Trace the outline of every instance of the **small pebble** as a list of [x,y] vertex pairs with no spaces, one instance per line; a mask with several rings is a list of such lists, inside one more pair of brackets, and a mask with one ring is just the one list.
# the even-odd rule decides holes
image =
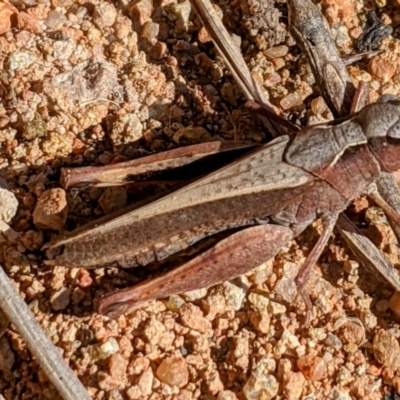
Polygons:
[[324,342],[325,342],[326,345],[336,350],[340,350],[341,349],[343,345],[342,342],[338,336],[331,333],[328,333],[328,334]]
[[385,59],[378,55],[374,57],[369,61],[368,66],[368,72],[374,77],[385,83],[389,82],[393,77],[396,72],[397,68],[397,61],[395,62],[389,59]]
[[100,27],[109,27],[113,25],[115,21],[117,16],[117,12],[115,8],[112,4],[103,2],[99,2],[101,3],[97,4],[93,12],[93,21]]
[[372,307],[371,306],[373,299],[371,298],[365,297],[367,298],[362,298],[357,300],[357,303],[360,309],[363,310],[368,310]]
[[142,394],[140,389],[137,385],[133,385],[126,391],[127,399],[130,400],[138,400],[142,399]]
[[297,336],[290,332],[289,330],[285,329],[282,334],[280,338],[279,342],[283,343],[286,347],[290,349],[294,349],[300,346],[300,342]]
[[357,352],[358,350],[358,345],[354,343],[348,343],[343,346],[343,350],[347,353],[349,354],[353,354]]
[[117,118],[113,125],[112,131],[110,137],[113,142],[114,146],[124,144],[132,143],[137,141],[143,137],[143,126],[139,118],[136,114],[130,113],[131,114],[126,114]]
[[391,297],[389,303],[389,307],[394,314],[399,318],[400,318],[400,292],[398,292],[396,291]]
[[278,393],[279,389],[279,384],[274,375],[265,375],[261,374],[258,376],[253,376],[248,379],[243,388],[243,394],[247,400],[261,400],[259,399],[267,400],[271,400],[275,398]]
[[181,317],[182,323],[186,326],[190,328],[198,331],[204,333],[209,329],[211,329],[212,326],[210,321],[204,317],[203,313],[200,308],[192,304],[186,304],[186,303],[180,307],[179,312]]
[[40,33],[42,32],[42,28],[38,19],[34,16],[27,13],[23,11],[21,11],[18,15],[18,27],[19,29],[34,33]]
[[154,380],[154,376],[153,372],[151,368],[149,368],[143,372],[139,377],[138,386],[143,396],[148,396],[152,394],[152,389]]
[[308,355],[298,358],[297,365],[299,369],[307,379],[314,381],[319,381],[323,379],[326,375],[326,366],[324,361],[321,357]]
[[320,96],[311,101],[311,108],[314,114],[319,115],[320,115],[327,111],[327,107],[326,103],[322,97]]
[[171,310],[171,311],[178,312],[184,303],[185,305],[185,300],[181,297],[178,295],[171,295],[168,300],[166,304],[167,308]]
[[193,301],[198,300],[204,298],[207,294],[208,291],[207,288],[202,288],[200,289],[199,289],[183,293],[182,296],[186,301]]
[[276,46],[268,49],[264,51],[264,54],[268,57],[272,59],[280,57],[284,57],[288,52],[288,47],[284,45],[279,45],[281,46]]
[[351,321],[347,321],[341,328],[341,336],[342,340],[346,343],[349,343],[358,344],[362,342],[365,336],[365,330],[361,324],[356,322]]
[[281,279],[277,281],[274,288],[276,293],[279,297],[281,299],[286,302],[291,303],[297,297],[298,291],[294,279],[297,274],[298,267],[295,263],[291,262],[285,262],[283,266],[283,274]]
[[190,1],[183,1],[183,2],[176,4],[175,4],[171,7],[171,11],[177,18],[176,24],[179,30],[186,30],[188,27],[189,19],[192,7]]
[[290,93],[283,98],[281,99],[280,103],[281,107],[285,110],[289,110],[303,104],[303,101],[297,92],[293,93]]
[[268,87],[274,88],[275,86],[281,82],[281,77],[278,73],[274,72],[270,73],[267,73],[264,77],[264,85]]
[[162,382],[167,384],[171,386],[183,387],[188,383],[189,377],[189,373],[187,364],[184,358],[180,357],[166,357],[161,363],[157,369],[156,373],[156,377]]
[[12,17],[13,15],[18,14],[18,9],[8,2],[1,2],[0,5],[0,34],[2,34],[10,30],[12,26]]
[[41,138],[46,136],[47,132],[47,129],[46,124],[43,120],[39,119],[35,119],[35,120],[28,122],[24,123],[22,126],[21,132],[22,136],[25,140],[32,141],[37,138]]
[[400,347],[397,339],[385,330],[381,329],[374,336],[372,348],[374,356],[377,362],[394,371],[397,371],[400,367]]
[[143,25],[142,30],[141,36],[151,41],[157,38],[159,31],[160,25],[154,22],[150,21],[148,21]]
[[168,49],[167,44],[163,42],[157,41],[153,47],[153,48],[151,53],[153,57],[159,60],[160,59],[161,59],[167,55]]
[[128,364],[128,360],[125,359],[122,355],[118,353],[113,353],[115,354],[112,354],[109,360],[109,371],[111,376],[115,379],[121,381],[123,381],[124,377],[125,376]]
[[331,390],[330,397],[333,400],[352,400],[352,398],[348,392],[347,392],[343,389],[339,389],[335,387]]
[[68,212],[68,206],[66,198],[66,193],[63,189],[55,188],[43,192],[37,201],[35,209],[33,213],[33,222],[37,228],[42,229],[62,230],[64,228]]
[[134,4],[130,9],[130,11],[133,15],[140,26],[142,26],[147,22],[151,20],[151,16],[154,10],[153,0],[140,0],[140,1]]
[[58,30],[63,26],[66,21],[67,20],[65,15],[59,11],[55,10],[51,10],[53,11],[50,11],[47,17],[44,22],[49,29],[54,30]]
[[20,50],[22,51],[15,51],[10,54],[9,55],[7,61],[6,67],[7,67],[9,71],[19,71],[27,68],[33,64],[35,59],[33,53],[26,51]]
[[246,285],[241,285],[239,286],[230,282],[225,282],[224,285],[224,295],[226,299],[228,305],[236,311],[241,309],[244,299],[246,295],[247,287]]
[[262,310],[267,309],[269,303],[269,299],[267,297],[254,292],[250,292],[248,296],[248,299],[257,309]]
[[203,44],[206,43],[210,42],[212,40],[209,34],[205,28],[203,27],[199,30],[198,35],[198,41]]
[[222,382],[218,371],[214,370],[209,370],[205,372],[203,376],[208,393],[215,395],[219,392],[224,389],[224,386]]
[[378,319],[376,315],[375,315],[369,310],[365,311],[362,311],[360,315],[360,319],[364,326],[366,330],[372,330],[376,327],[378,323]]
[[277,315],[286,313],[286,307],[282,304],[277,302],[271,301],[270,300],[268,307],[268,311],[273,315]]
[[300,399],[301,397],[306,380],[303,374],[299,372],[288,371],[284,373],[283,380],[283,393],[287,400],[293,400]]
[[0,221],[5,223],[9,223],[15,215],[17,211],[18,205],[18,201],[14,193],[8,190],[8,185],[4,179],[0,178]]
[[118,342],[115,338],[111,337],[104,343],[97,347],[97,355],[100,360],[104,360],[111,356],[112,355],[118,352],[119,348]]
[[222,390],[222,391],[218,393],[218,395],[217,400],[237,400],[237,397],[235,393],[229,390]]
[[120,385],[120,381],[115,379],[103,371],[99,371],[97,376],[99,388],[106,392],[109,392],[115,389]]
[[78,274],[77,277],[78,284],[80,288],[84,289],[89,287],[92,285],[93,281],[92,277],[90,275],[89,271],[85,269],[81,269]]
[[358,39],[359,37],[362,33],[363,32],[362,27],[356,27],[354,28],[353,28],[349,31],[350,35],[350,37],[354,39]]
[[285,67],[286,64],[284,58],[280,57],[272,59],[272,64],[273,62],[276,71],[278,71]]
[[344,271],[351,275],[356,275],[360,264],[353,260],[345,260],[343,267]]
[[263,334],[267,334],[269,332],[270,322],[270,317],[268,312],[267,309],[265,309],[252,313],[250,316],[250,320],[253,325],[257,331]]
[[53,294],[50,298],[50,303],[53,309],[56,311],[64,310],[68,306],[69,302],[70,304],[71,290],[64,287],[59,290]]

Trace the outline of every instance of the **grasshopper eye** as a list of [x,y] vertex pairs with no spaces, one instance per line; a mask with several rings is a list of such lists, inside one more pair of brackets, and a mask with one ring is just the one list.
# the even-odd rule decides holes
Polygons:
[[400,140],[400,121],[397,121],[395,124],[390,127],[387,133],[387,138],[393,140],[398,144]]

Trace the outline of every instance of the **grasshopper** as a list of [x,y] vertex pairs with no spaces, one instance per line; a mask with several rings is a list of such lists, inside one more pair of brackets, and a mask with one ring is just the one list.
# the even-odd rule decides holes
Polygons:
[[[304,287],[312,268],[322,252],[341,212],[359,195],[367,192],[399,225],[400,217],[378,194],[374,183],[384,175],[400,168],[400,101],[386,98],[382,102],[367,106],[358,113],[339,123],[316,126],[290,135],[284,135],[227,166],[164,197],[112,219],[83,227],[57,242],[47,245],[48,264],[90,268],[107,265],[145,265],[154,259],[161,260],[212,234],[232,229],[236,231],[191,260],[151,281],[106,296],[100,302],[99,311],[114,317],[133,309],[149,300],[208,286],[233,278],[250,270],[274,256],[286,243],[299,234],[317,218],[322,218],[323,232],[298,274],[296,282],[309,310],[312,306]],[[300,39],[309,11],[324,29],[311,29],[310,34],[318,33],[318,37],[303,38],[303,47],[313,60],[312,64],[326,95],[339,116],[348,108],[349,96],[346,91],[350,81],[337,53],[326,52],[325,39],[329,32],[310,2],[304,13],[296,13],[297,1],[291,1],[289,7],[296,36]],[[296,127],[284,122],[272,113],[260,91],[252,80],[242,58],[230,43],[211,7],[206,7],[207,1],[196,1],[197,10],[209,31],[218,31],[213,40],[247,97],[256,100],[262,107],[254,106],[266,119],[268,129],[275,134],[294,131]],[[107,177],[124,177],[123,168],[128,166],[122,165],[109,168],[84,170],[77,174],[103,185]],[[72,170],[64,172],[65,186],[80,182]],[[164,167],[173,154],[167,153],[158,160]],[[391,281],[396,288],[400,287],[397,275],[392,274]],[[141,172],[149,172],[144,166],[154,164],[142,159]],[[341,83],[332,87],[332,75]],[[341,226],[346,224],[340,216]],[[361,253],[360,247],[352,249]],[[381,273],[387,278],[388,272]]]
[[[146,301],[215,284],[247,272],[272,257],[289,241],[300,233],[317,218],[322,218],[323,232],[301,269],[296,280],[299,290],[308,304],[308,297],[303,289],[312,267],[318,259],[327,242],[339,215],[352,200],[364,193],[374,193],[374,183],[380,176],[382,171],[393,172],[400,168],[400,100],[389,100],[367,106],[354,116],[336,125],[321,125],[302,130],[293,136],[282,136],[227,166],[156,201],[92,228],[83,229],[48,247],[49,264],[90,268],[115,263],[126,264],[129,260],[139,264],[150,255],[160,259],[191,244],[194,239],[228,228],[244,227],[190,261],[152,281],[108,295],[100,301],[99,311],[115,317]],[[384,208],[400,224],[400,216],[388,206]]]

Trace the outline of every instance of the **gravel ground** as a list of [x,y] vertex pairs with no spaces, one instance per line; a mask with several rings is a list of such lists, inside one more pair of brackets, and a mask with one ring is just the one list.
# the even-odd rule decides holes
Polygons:
[[[110,290],[132,284],[135,278],[116,269],[88,270],[44,267],[40,247],[60,230],[74,228],[143,197],[134,187],[94,189],[65,193],[58,184],[61,166],[105,165],[184,145],[218,139],[252,140],[258,144],[269,139],[243,106],[245,101],[195,16],[188,1],[162,0],[157,3],[151,0],[110,2],[73,0],[14,0],[13,5],[0,0],[0,174],[20,203],[10,227],[21,235],[18,240],[1,240],[0,262],[40,323],[94,399],[254,400],[283,399],[376,399],[395,400],[400,392],[400,296],[368,275],[337,236],[332,237],[307,286],[313,305],[310,327],[303,328],[305,305],[296,296],[293,279],[316,239],[320,228],[318,223],[284,248],[277,257],[243,277],[206,290],[199,290],[153,303],[115,321],[95,313],[94,302]],[[234,33],[256,81],[261,84],[271,102],[293,121],[309,125],[333,118],[316,88],[310,69],[288,32],[285,4],[268,0],[238,0],[231,4],[219,3],[227,27]],[[383,93],[400,94],[398,27],[400,15],[397,1],[322,0],[321,4],[343,57],[352,53],[355,40],[362,32],[366,10],[376,10],[384,22],[393,26],[395,33],[380,44],[381,54],[348,67],[353,80],[369,82],[369,100],[373,102]],[[57,395],[12,325],[0,338],[0,393],[7,399],[56,399]],[[381,211],[362,198],[350,206],[349,215],[396,266],[400,263],[397,243]],[[41,213],[49,204],[55,209],[50,223],[43,220]],[[1,224],[7,224],[10,216],[4,215]]]

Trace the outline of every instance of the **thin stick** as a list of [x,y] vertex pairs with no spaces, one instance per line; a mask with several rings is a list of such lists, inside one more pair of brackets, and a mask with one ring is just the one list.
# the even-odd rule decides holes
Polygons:
[[0,306],[8,318],[15,326],[17,331],[23,337],[32,353],[37,359],[40,365],[44,370],[50,380],[65,400],[90,400],[90,397],[81,383],[64,361],[59,351],[45,334],[28,307],[18,294],[2,268],[0,266]]
[[365,81],[360,81],[358,85],[355,93],[353,98],[350,110],[350,115],[352,115],[359,112],[364,106],[368,104],[368,86]]
[[[192,0],[198,15],[207,31],[212,39],[215,46],[235,80],[245,96],[249,100],[254,100],[270,114],[277,114],[277,112],[269,102],[261,88],[254,79],[238,47],[234,42],[217,14],[213,6],[209,0]],[[277,121],[263,118],[262,121],[270,133],[275,137],[297,130],[296,126],[288,121],[282,124]],[[289,129],[287,124],[291,125]]]
[[339,54],[330,32],[329,26],[325,18],[311,0],[289,0],[288,3],[290,29],[298,44],[307,56],[316,80],[326,102],[333,113],[337,116],[346,116],[349,111],[354,91],[354,87],[345,65],[342,60]]
[[398,272],[389,261],[385,259],[376,247],[368,238],[361,234],[357,228],[353,224],[343,212],[339,217],[336,226],[342,236],[354,254],[359,258],[363,265],[371,273],[382,281],[388,282],[398,291],[400,291],[400,280]]

